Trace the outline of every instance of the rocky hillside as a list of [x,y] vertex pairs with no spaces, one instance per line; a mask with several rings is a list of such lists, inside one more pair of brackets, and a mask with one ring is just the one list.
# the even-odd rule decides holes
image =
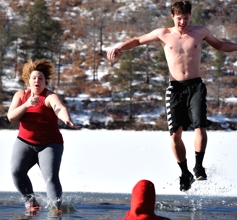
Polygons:
[[[135,1],[103,0],[99,1],[91,0],[47,0],[48,13],[61,24],[63,32],[60,57],[55,62],[57,73],[50,87],[61,95],[73,116],[75,121],[85,127],[92,128],[121,129],[150,130],[167,130],[163,95],[163,91],[166,86],[162,84],[168,73],[164,60],[159,61],[163,68],[157,66],[157,59],[160,55],[162,50],[159,44],[151,44],[136,56],[141,69],[137,69],[137,73],[142,72],[140,80],[142,86],[134,92],[132,99],[132,107],[124,91],[118,94],[116,85],[112,85],[110,78],[120,68],[121,60],[110,62],[106,59],[106,51],[118,43],[131,37],[144,34],[158,27],[170,25],[170,7],[171,1],[157,0],[139,0]],[[208,117],[214,122],[210,129],[225,129],[236,130],[237,106],[235,100],[237,96],[236,71],[236,52],[230,53],[225,53],[225,59],[221,74],[217,75],[215,61],[217,56],[215,50],[204,44],[203,48],[202,67],[203,78],[208,87]],[[236,25],[237,19],[235,15],[237,5],[236,1],[216,1],[205,0],[200,3],[196,2],[193,5],[193,15],[195,24],[203,23],[220,39],[237,42]],[[20,67],[16,75],[12,69],[6,70],[7,74],[2,78],[5,85],[3,89],[3,101],[1,108],[0,128],[14,128],[18,125],[9,124],[6,118],[6,114],[11,97],[16,90],[22,87],[20,83]],[[10,19],[21,21],[27,20],[27,13],[19,13],[25,9],[29,10],[33,4],[30,0],[18,1],[2,0],[1,4]],[[142,68],[145,62],[149,62],[149,83],[145,82],[147,76]],[[12,88],[6,86],[12,81],[16,82]],[[150,60],[146,61],[146,51],[149,52]],[[161,83],[164,88],[159,90]],[[8,53],[8,57],[13,54]],[[23,61],[18,59],[19,63]]]

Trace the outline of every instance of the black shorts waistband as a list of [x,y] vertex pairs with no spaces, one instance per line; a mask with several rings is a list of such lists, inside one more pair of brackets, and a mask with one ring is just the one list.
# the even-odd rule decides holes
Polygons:
[[188,79],[190,80],[176,81],[171,81],[168,83],[172,86],[189,86],[197,84],[202,82],[202,81],[201,77],[196,77],[198,78]]

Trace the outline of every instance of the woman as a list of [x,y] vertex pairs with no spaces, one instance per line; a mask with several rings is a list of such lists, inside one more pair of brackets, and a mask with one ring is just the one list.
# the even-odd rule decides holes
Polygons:
[[28,211],[34,211],[40,209],[40,207],[35,198],[33,188],[30,180],[27,174],[30,169],[37,163],[39,166],[46,184],[47,195],[50,201],[50,204],[55,207],[58,212],[60,212],[61,199],[62,195],[62,189],[58,174],[59,174],[61,159],[63,151],[63,139],[58,127],[58,118],[71,128],[79,129],[80,127],[74,125],[66,108],[61,101],[58,95],[46,88],[54,73],[54,65],[44,59],[34,61],[30,60],[23,67],[22,79],[24,80],[26,86],[30,86],[28,90],[19,90],[14,96],[7,115],[10,122],[20,122],[19,132],[13,147],[11,162],[11,170],[14,183],[18,191],[21,193],[25,200],[25,206]]

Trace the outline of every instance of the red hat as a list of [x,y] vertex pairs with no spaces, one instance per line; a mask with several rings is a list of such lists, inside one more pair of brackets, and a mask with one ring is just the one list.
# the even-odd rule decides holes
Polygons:
[[171,220],[169,219],[164,217],[158,216],[154,214],[155,203],[156,197],[154,184],[151,181],[147,180],[140,180],[134,187],[132,191],[131,206],[130,210],[126,214],[126,218],[120,218],[117,220]]

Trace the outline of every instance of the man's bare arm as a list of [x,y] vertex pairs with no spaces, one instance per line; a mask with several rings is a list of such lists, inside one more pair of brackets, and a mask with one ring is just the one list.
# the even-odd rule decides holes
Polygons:
[[143,35],[139,37],[135,37],[128,40],[121,44],[117,47],[111,50],[107,53],[107,58],[110,60],[112,60],[120,55],[123,50],[127,50],[132,49],[136,47],[141,45],[146,44],[159,40],[158,35],[158,30],[155,30],[147,34]]
[[221,41],[214,37],[210,31],[210,30],[206,28],[205,33],[206,33],[206,37],[204,39],[208,44],[217,50],[225,52],[230,52],[237,51],[237,45],[236,43],[228,42]]

